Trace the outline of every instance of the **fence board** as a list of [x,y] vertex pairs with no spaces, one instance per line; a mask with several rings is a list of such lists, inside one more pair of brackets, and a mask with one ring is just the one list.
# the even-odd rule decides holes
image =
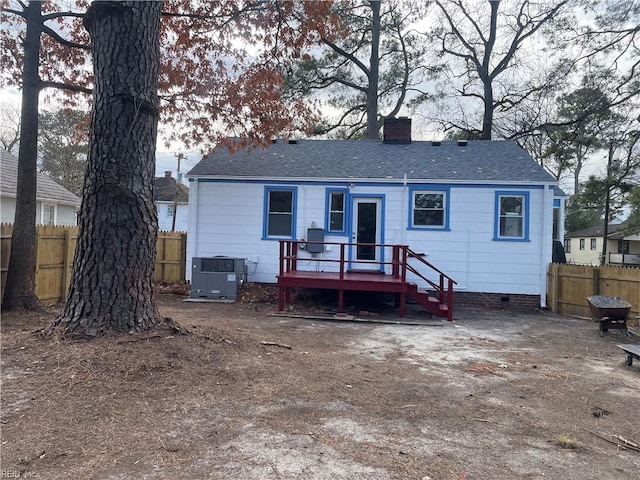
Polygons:
[[13,225],[11,224],[4,223],[0,225],[0,291],[2,296],[4,295],[5,285],[6,281],[11,248],[11,241],[13,229]]
[[[35,293],[44,304],[54,304],[64,300],[70,284],[73,261],[77,242],[78,228],[65,226],[37,226]],[[158,232],[157,249],[157,258],[154,276],[154,282],[177,282],[185,280],[186,256],[186,232]],[[0,227],[1,241],[0,245],[1,287],[3,296],[10,253],[13,225],[3,223]]]
[[617,296],[624,298],[632,304],[629,323],[638,324],[637,316],[640,316],[640,268],[620,266],[595,266],[560,264],[550,264],[548,276],[548,287],[547,304],[551,310],[560,314],[591,318],[592,314],[587,302],[587,297],[595,294]]
[[184,281],[185,279],[186,255],[186,233],[182,232],[167,232],[163,231],[158,233],[156,257],[156,262],[154,278],[155,282],[166,282],[170,283]]

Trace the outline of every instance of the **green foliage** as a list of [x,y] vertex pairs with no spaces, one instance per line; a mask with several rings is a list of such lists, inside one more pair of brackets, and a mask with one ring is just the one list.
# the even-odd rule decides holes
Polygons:
[[[318,32],[320,46],[285,71],[285,84],[287,96],[317,99],[329,107],[322,122],[317,123],[312,129],[312,134],[322,134],[337,138],[357,139],[362,138],[378,138],[383,117],[398,115],[409,103],[418,104],[427,100],[428,96],[421,90],[423,81],[428,78],[431,68],[423,59],[426,48],[425,39],[409,27],[424,16],[425,3],[414,0],[407,2],[371,2],[367,0],[346,1],[342,0],[332,3],[332,13],[339,17],[340,28]],[[314,19],[302,18],[302,25]]]
[[74,194],[80,196],[82,188],[86,166],[88,145],[88,114],[78,110],[63,109],[55,111],[45,111],[40,114],[39,123],[38,147],[39,155],[42,161],[41,171],[49,176]]
[[596,205],[586,202],[584,198],[579,195],[577,196],[573,195],[569,201],[565,213],[565,230],[568,232],[573,232],[596,226],[602,223],[602,217],[604,208],[604,204]]
[[629,216],[627,220],[630,226],[636,226],[640,225],[640,185],[635,185],[631,188],[627,197],[628,203],[630,210]]
[[466,130],[457,129],[453,130],[449,130],[446,134],[444,139],[447,141],[464,140],[479,140],[481,132],[474,130]]
[[605,141],[602,135],[612,124],[620,119],[612,113],[608,96],[595,84],[596,79],[592,77],[584,77],[582,86],[573,92],[563,95],[558,99],[556,113],[557,119],[555,125],[545,127],[544,131],[545,137],[544,148],[542,154],[543,163],[559,178],[567,172],[572,172],[574,177],[574,190],[578,191],[578,180],[585,161],[591,153],[602,147]]

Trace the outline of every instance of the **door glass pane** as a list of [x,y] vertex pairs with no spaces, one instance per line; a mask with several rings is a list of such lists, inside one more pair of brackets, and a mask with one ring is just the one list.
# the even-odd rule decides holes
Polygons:
[[[356,243],[376,243],[376,227],[377,207],[376,203],[359,203],[357,210],[358,215]],[[372,245],[357,245],[357,259],[362,260],[375,260],[375,247]]]

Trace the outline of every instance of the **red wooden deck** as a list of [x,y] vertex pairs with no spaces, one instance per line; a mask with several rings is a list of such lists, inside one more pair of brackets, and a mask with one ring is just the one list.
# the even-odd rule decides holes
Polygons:
[[[427,310],[437,316],[446,317],[450,322],[453,318],[453,286],[456,282],[404,245],[373,245],[377,247],[390,248],[392,253],[390,262],[376,262],[382,270],[387,265],[391,265],[391,274],[385,274],[381,271],[364,272],[347,270],[345,249],[358,244],[348,244],[324,242],[304,242],[308,243],[322,243],[326,245],[336,245],[340,252],[339,259],[331,260],[326,258],[304,257],[304,261],[317,261],[325,263],[338,263],[338,272],[298,270],[297,266],[299,241],[282,240],[280,244],[280,270],[277,277],[279,290],[279,310],[283,311],[286,303],[290,303],[290,288],[307,288],[330,289],[338,291],[338,313],[344,313],[344,291],[349,290],[396,293],[399,299],[400,317],[406,315],[406,302],[407,296],[417,301]],[[407,271],[414,273],[428,282],[437,296],[431,296],[424,291],[417,288],[416,284],[407,280]],[[418,264],[431,269],[439,275],[439,283],[431,282],[413,266],[408,263],[408,259],[416,259]]]

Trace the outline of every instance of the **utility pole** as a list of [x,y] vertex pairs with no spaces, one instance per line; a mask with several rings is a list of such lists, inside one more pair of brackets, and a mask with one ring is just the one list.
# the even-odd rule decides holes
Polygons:
[[610,206],[612,183],[612,166],[614,153],[615,149],[613,141],[610,141],[608,151],[607,174],[605,182],[606,191],[605,204],[603,234],[603,245],[601,255],[600,265],[603,266],[607,264],[607,245],[608,241]]
[[177,160],[177,177],[175,180],[175,188],[173,202],[173,208],[172,225],[171,232],[175,231],[176,217],[177,216],[178,196],[180,190],[179,181],[181,177],[180,176],[181,161],[186,157],[181,153],[176,154]]

